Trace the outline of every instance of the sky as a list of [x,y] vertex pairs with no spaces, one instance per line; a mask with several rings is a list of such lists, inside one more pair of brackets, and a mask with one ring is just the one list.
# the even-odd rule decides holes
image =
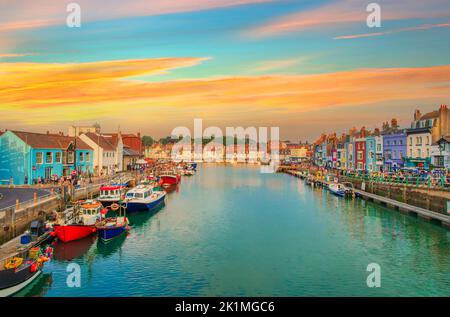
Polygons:
[[[97,121],[104,131],[138,132],[162,138],[179,126],[193,127],[194,118],[203,119],[203,127],[279,127],[281,138],[293,141],[313,141],[322,133],[341,132],[354,126],[374,129],[395,116],[403,127],[409,126],[416,108],[424,112],[435,110],[442,104],[450,105],[450,3],[446,0],[377,0],[381,10],[381,27],[367,26],[367,5],[374,1],[352,0],[331,1],[325,0],[64,0],[0,0],[0,128],[42,132],[49,131],[67,131],[68,125],[91,125]],[[67,4],[75,2],[81,7],[81,27],[67,27]]]

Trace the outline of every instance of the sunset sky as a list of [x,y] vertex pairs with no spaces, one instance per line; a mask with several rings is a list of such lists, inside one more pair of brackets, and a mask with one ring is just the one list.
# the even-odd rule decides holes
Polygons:
[[[383,121],[396,117],[403,126],[409,125],[415,107],[424,112],[437,109],[441,103],[450,105],[450,4],[448,0],[380,0],[382,28],[369,28],[366,23],[368,1],[356,0],[327,1],[323,0],[113,0],[22,0],[18,1],[0,0],[0,128],[40,131],[67,131],[67,125],[90,125],[98,121],[105,131],[139,132],[157,137],[168,135],[177,126],[192,127],[194,118],[202,118],[204,126],[279,126],[282,139],[314,141],[321,132],[342,131],[353,126],[380,127]],[[81,7],[81,28],[69,28],[66,24],[66,5],[76,1]]]

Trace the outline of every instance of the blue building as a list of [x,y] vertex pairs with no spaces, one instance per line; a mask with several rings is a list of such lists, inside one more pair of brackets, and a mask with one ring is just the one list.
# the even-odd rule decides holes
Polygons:
[[93,150],[79,138],[70,137],[59,134],[44,134],[16,131],[7,131],[0,136],[0,183],[9,183],[11,179],[15,185],[26,184],[32,184],[37,182],[39,178],[42,180],[50,180],[54,174],[59,177],[64,176],[69,176],[75,169],[81,175],[93,172]]
[[384,170],[387,171],[395,171],[404,167],[404,160],[407,154],[407,137],[406,130],[399,128],[395,119],[392,119],[390,127],[388,123],[383,123],[383,130],[382,134],[383,138]]

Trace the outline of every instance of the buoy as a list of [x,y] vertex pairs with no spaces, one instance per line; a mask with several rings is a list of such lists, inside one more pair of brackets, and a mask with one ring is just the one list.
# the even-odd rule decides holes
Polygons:
[[30,272],[33,273],[37,271],[37,269],[38,265],[35,263],[33,263],[30,267]]

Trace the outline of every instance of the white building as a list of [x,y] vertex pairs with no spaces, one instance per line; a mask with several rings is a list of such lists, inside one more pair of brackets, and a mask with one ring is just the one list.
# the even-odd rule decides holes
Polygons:
[[437,142],[432,144],[431,149],[431,163],[434,167],[439,168],[443,168],[450,169],[450,136],[440,138]]
[[[93,159],[94,174],[99,175],[111,175],[118,171],[122,170],[123,164],[123,144],[120,146],[119,142],[113,145],[111,137],[106,137],[100,134],[96,133],[89,132],[80,135],[80,138],[93,149],[94,156]],[[122,156],[118,157],[120,154]]]
[[422,159],[430,157],[431,147],[431,138],[432,136],[429,128],[418,128],[414,129],[407,129],[407,156],[411,158],[422,158]]

